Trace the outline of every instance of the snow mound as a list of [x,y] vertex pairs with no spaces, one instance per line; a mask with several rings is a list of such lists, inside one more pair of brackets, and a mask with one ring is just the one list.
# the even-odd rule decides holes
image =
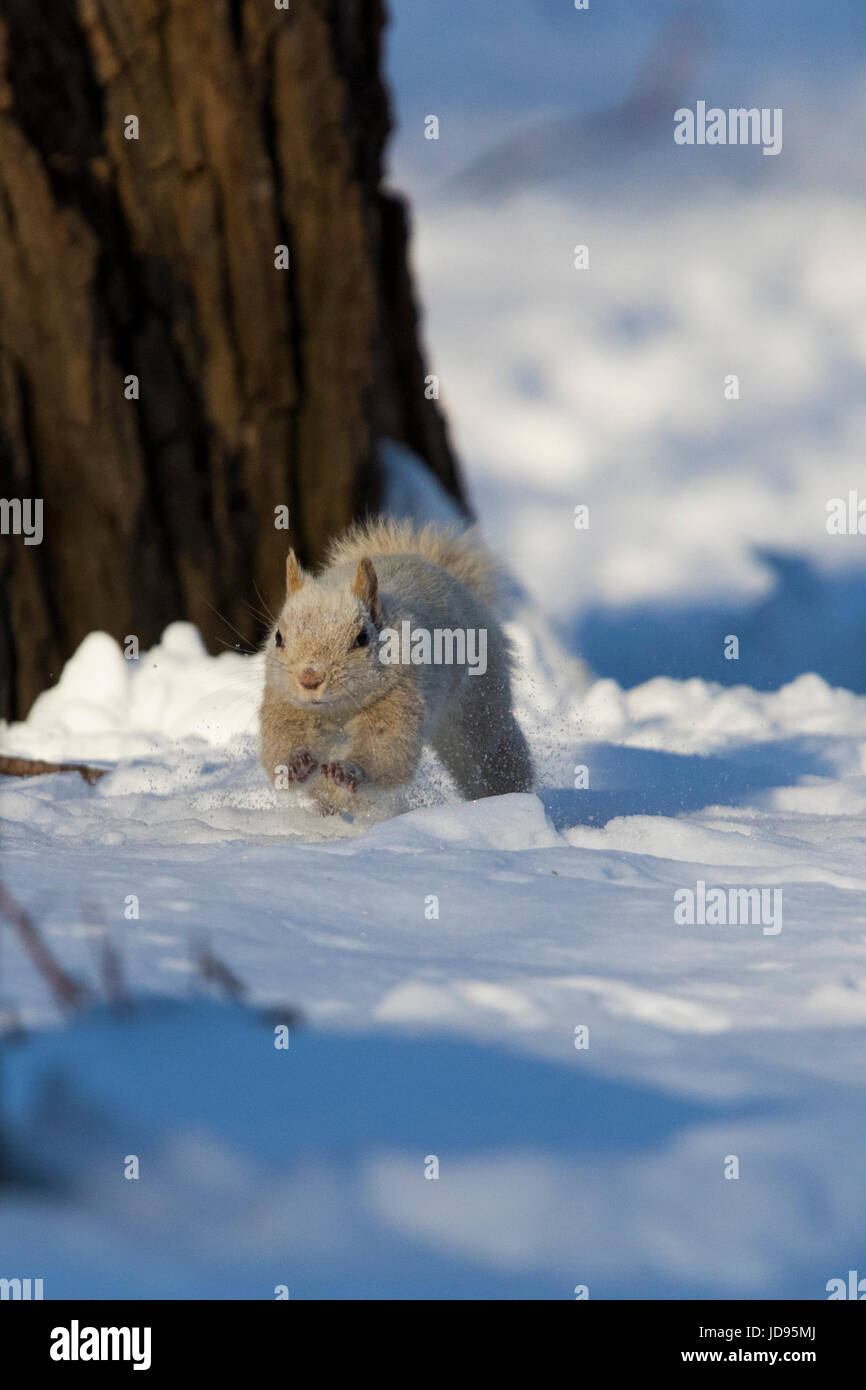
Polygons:
[[[401,815],[363,822],[319,817],[300,795],[273,793],[256,761],[255,720],[261,672],[254,657],[206,654],[194,629],[178,623],[134,663],[104,634],[91,634],[25,722],[2,729],[3,751],[50,759],[99,762],[112,770],[92,787],[73,774],[2,780],[3,877],[65,969],[103,997],[103,942],[109,940],[137,1009],[125,1021],[97,1008],[57,1033],[57,1005],[9,927],[4,927],[0,1003],[31,1035],[5,1047],[0,1136],[29,1184],[34,1173],[66,1195],[0,1187],[8,1259],[45,1272],[47,1295],[269,1296],[280,1282],[295,1296],[565,1296],[587,1281],[594,1295],[821,1297],[827,1280],[857,1264],[862,1252],[863,1031],[866,1026],[866,700],[806,674],[774,693],[659,677],[627,692],[611,680],[592,681],[514,613],[513,634],[524,655],[516,703],[540,770],[538,792],[463,804],[429,757]],[[677,895],[714,892],[733,902],[780,894],[778,932],[756,917],[676,920]],[[221,1009],[201,999],[201,953],[205,947],[242,983],[250,1009]],[[309,1021],[289,1057],[278,1060],[256,1011],[292,1004]],[[122,1162],[139,1153],[146,1182],[123,1182]],[[739,1157],[741,1180],[723,1179],[727,1155]],[[423,1177],[430,1155],[442,1163],[438,1182]]]

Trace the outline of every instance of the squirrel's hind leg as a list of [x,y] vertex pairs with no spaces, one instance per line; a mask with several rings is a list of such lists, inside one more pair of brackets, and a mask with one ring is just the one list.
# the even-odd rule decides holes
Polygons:
[[532,791],[534,777],[531,756],[524,736],[512,712],[509,686],[503,682],[487,684],[488,676],[468,677],[458,706],[447,709],[431,741],[436,753],[457,784],[462,796],[471,800],[489,796]]

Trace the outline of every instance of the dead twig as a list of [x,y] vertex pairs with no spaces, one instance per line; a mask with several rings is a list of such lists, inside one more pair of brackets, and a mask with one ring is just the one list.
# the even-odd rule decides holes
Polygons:
[[196,962],[201,976],[205,981],[216,984],[229,998],[240,1002],[246,994],[246,986],[223,961],[216,957],[207,944],[202,944],[196,954]]
[[42,939],[28,912],[17,901],[4,885],[0,882],[0,911],[16,929],[22,945],[35,968],[46,982],[58,1004],[67,1009],[74,1009],[80,1006],[89,995],[88,988],[66,973]]
[[102,980],[103,989],[110,1008],[117,1014],[129,1012],[132,1007],[132,1000],[127,988],[121,955],[113,940],[102,907],[98,904],[90,901],[81,903],[82,917],[85,922],[91,922],[102,930],[98,943],[91,938]]
[[85,764],[73,763],[54,763],[0,754],[0,775],[21,777],[25,777],[66,772],[76,772],[90,785],[105,775],[108,769],[100,769]]

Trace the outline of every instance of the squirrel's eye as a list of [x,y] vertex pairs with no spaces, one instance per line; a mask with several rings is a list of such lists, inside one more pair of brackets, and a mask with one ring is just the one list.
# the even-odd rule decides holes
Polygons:
[[369,642],[369,635],[366,629],[362,628],[357,635],[353,647],[358,648],[367,646]]
[[283,638],[281,633],[278,628],[275,633],[275,643],[277,647],[284,647]]

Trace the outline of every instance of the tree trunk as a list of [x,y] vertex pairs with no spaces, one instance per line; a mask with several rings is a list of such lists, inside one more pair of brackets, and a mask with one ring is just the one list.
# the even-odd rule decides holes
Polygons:
[[[22,534],[4,536],[0,591],[0,714],[21,716],[86,633],[96,628],[152,645],[167,622],[183,616],[199,624],[208,641],[255,639],[258,627],[246,604],[279,600],[287,544],[308,564],[320,558],[329,537],[379,500],[376,445],[386,435],[411,447],[459,501],[460,483],[437,402],[427,399],[406,250],[406,210],[380,190],[381,155],[390,119],[379,68],[383,15],[379,0],[292,0],[288,11],[261,0],[0,0],[0,497],[43,500],[42,544],[27,545]],[[290,532],[275,527],[278,507],[289,507]],[[289,269],[276,268],[280,246],[288,248]]]

